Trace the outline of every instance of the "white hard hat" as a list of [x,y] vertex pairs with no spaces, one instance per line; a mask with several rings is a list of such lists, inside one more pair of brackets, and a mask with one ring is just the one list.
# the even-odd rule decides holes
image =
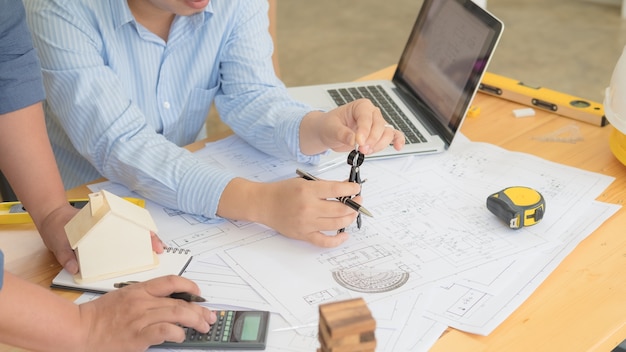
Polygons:
[[626,165],[626,46],[614,69],[609,86],[606,90],[603,104],[605,115],[609,122],[613,125],[614,129],[611,134],[609,143],[611,150],[618,160]]

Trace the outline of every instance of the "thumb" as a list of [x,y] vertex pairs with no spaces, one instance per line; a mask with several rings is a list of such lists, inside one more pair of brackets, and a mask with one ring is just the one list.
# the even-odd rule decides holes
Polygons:
[[73,275],[79,272],[79,266],[77,261],[75,257],[73,258],[71,258],[63,264],[64,269]]
[[58,262],[61,263],[64,268],[72,275],[78,273],[79,267],[74,251],[68,246],[54,251],[54,254]]

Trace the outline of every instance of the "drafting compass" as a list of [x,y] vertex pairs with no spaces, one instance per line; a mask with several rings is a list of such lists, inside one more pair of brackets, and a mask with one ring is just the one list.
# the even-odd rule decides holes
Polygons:
[[[360,167],[364,160],[364,155],[358,151],[358,145],[356,145],[354,150],[350,152],[347,158],[347,164],[351,166],[350,173],[348,181],[357,183],[361,186],[362,182],[360,175]],[[357,217],[357,226],[359,230],[362,224],[361,214],[359,213]],[[344,232],[346,229],[341,229],[337,232]],[[356,195],[360,195],[360,191],[359,193]]]

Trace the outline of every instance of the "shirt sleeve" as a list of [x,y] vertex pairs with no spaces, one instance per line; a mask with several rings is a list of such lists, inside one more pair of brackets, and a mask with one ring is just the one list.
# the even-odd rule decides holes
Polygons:
[[313,109],[309,106],[291,99],[283,83],[275,76],[271,59],[273,44],[268,29],[269,25],[267,1],[249,1],[238,9],[236,23],[224,46],[221,61],[221,89],[215,100],[217,108],[223,121],[231,127],[235,133],[257,148],[271,155],[287,159],[293,159],[305,163],[316,163],[320,156],[306,156],[299,150],[299,127],[303,117]]
[[25,19],[25,12],[21,1],[5,0],[0,0],[0,47],[0,115],[27,107],[44,99],[44,92],[39,61],[31,39]]
[[[205,163],[158,132],[127,92],[130,77],[118,74],[112,68],[106,52],[123,46],[117,32],[129,22],[109,14],[94,16],[94,7],[100,7],[101,13],[108,2],[89,2],[61,0],[27,0],[26,5],[35,43],[40,52],[47,95],[47,116],[58,129],[50,132],[53,143],[57,132],[66,135],[67,144],[54,147],[59,161],[67,153],[80,153],[81,158],[74,156],[70,162],[60,164],[60,168],[71,168],[87,160],[93,169],[111,181],[121,183],[137,193],[162,205],[189,213],[216,218],[219,201],[225,187],[235,176],[232,172]],[[263,0],[247,1],[220,2],[220,5],[237,10],[227,18],[229,24],[220,40],[219,85],[216,101],[221,114],[234,131],[256,147],[272,155],[304,161],[313,160],[300,154],[298,130],[302,117],[311,109],[290,99],[282,83],[275,77],[271,64],[272,43],[270,35],[258,35],[267,32],[267,2]],[[116,25],[111,33],[104,33],[103,18],[115,17]],[[182,119],[177,129],[191,129]],[[190,65],[196,64],[197,58],[192,55]],[[123,48],[132,51],[135,47],[128,45]],[[155,89],[150,85],[144,85],[145,89]],[[153,79],[165,79],[157,75]]]
[[[104,37],[99,26],[99,19],[81,1],[26,1],[29,24],[33,33],[34,42],[40,53],[45,87],[47,94],[46,114],[52,129],[49,133],[61,168],[68,168],[61,173],[80,173],[88,160],[88,167],[96,170],[98,174],[114,182],[122,184],[141,195],[164,206],[189,213],[215,217],[220,195],[227,184],[234,176],[228,172],[203,163],[190,152],[170,141],[149,124],[143,111],[133,102],[122,80],[130,78],[120,76],[111,68],[106,56],[107,46],[117,44],[104,41],[114,36]],[[92,6],[106,6],[109,2],[97,2]],[[96,174],[82,183],[97,178]]]

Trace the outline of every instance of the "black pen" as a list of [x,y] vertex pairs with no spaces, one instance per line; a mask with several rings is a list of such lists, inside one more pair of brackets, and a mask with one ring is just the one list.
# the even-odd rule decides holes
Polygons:
[[[206,299],[200,296],[191,293],[185,292],[176,292],[169,295],[170,298],[179,299],[183,300],[187,302],[204,302],[207,300]],[[120,288],[139,282],[137,281],[128,281],[124,282],[114,283],[114,287],[116,288]]]
[[[359,204],[348,197],[339,197],[338,200],[358,212],[364,214],[368,216],[373,217],[373,216],[369,211]],[[318,181],[319,179],[312,175],[300,169],[296,169],[296,173],[301,177],[307,180]]]

